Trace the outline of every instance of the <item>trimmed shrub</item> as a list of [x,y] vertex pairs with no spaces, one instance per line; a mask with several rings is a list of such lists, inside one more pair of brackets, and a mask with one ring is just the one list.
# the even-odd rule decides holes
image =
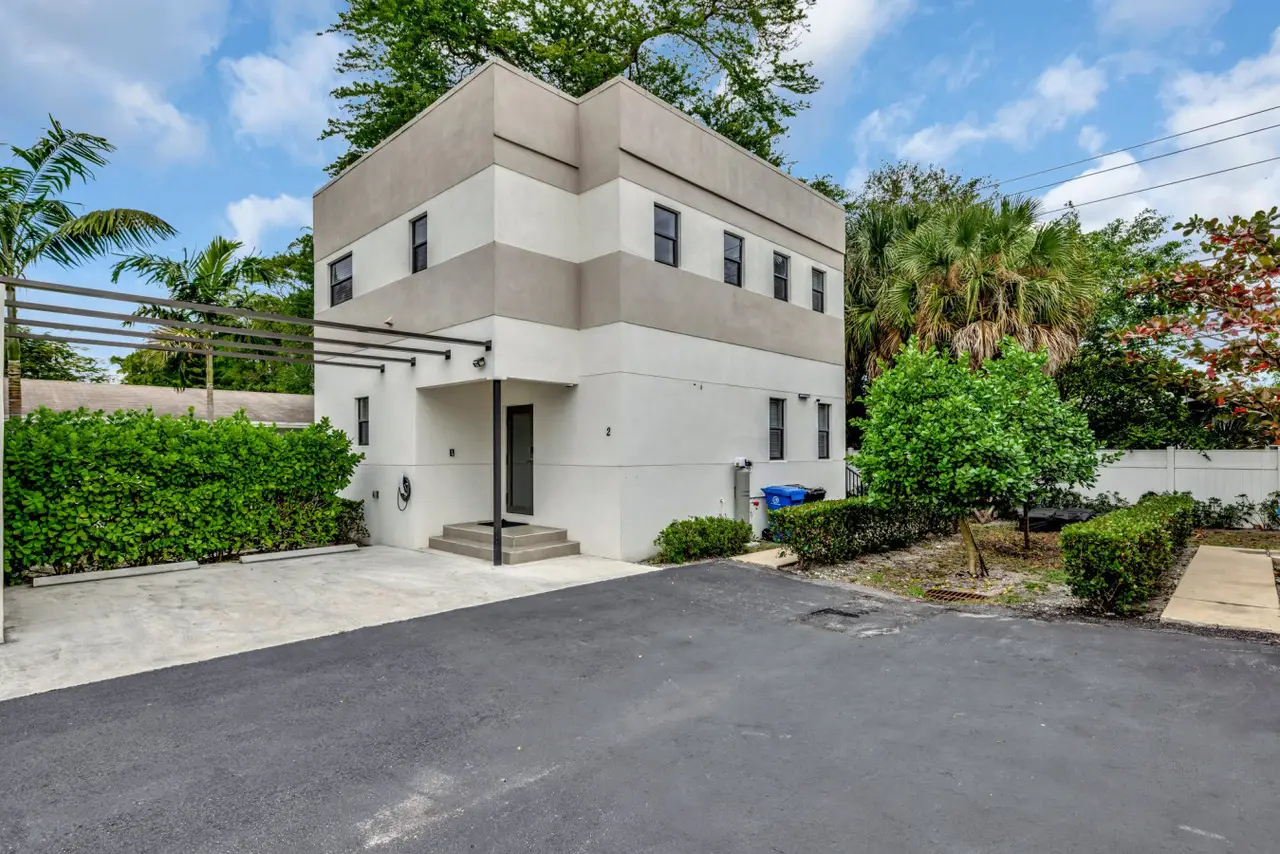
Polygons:
[[1064,567],[1072,593],[1108,611],[1123,613],[1132,611],[1151,595],[1161,574],[1171,566],[1192,534],[1194,502],[1188,494],[1147,495],[1133,507],[1115,511],[1082,523],[1066,526],[1060,536]]
[[707,516],[674,521],[661,531],[653,543],[660,548],[655,560],[664,563],[685,563],[706,558],[735,556],[742,553],[750,542],[753,532],[749,522],[721,517]]
[[105,415],[84,410],[58,413],[43,409],[5,424],[4,495],[4,553],[6,582],[17,583],[34,567],[48,567],[59,574],[194,559],[221,559],[252,550],[277,550],[335,543],[362,530],[360,502],[347,502],[336,494],[349,483],[360,456],[351,452],[349,437],[324,421],[299,431],[281,432],[268,425],[254,425],[241,414],[211,422],[133,411]]
[[955,522],[941,515],[917,509],[884,508],[863,497],[803,504],[770,511],[769,518],[774,538],[799,559],[801,567],[839,563],[865,553],[905,547],[931,534],[954,532]]

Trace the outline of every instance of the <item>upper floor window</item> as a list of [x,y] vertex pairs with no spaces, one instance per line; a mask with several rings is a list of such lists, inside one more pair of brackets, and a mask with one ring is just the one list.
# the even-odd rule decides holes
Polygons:
[[724,267],[723,276],[725,282],[738,287],[742,287],[742,268],[743,238],[729,232],[724,232]]
[[769,460],[783,460],[785,456],[785,399],[775,398],[770,398],[769,403]]
[[416,273],[428,267],[428,217],[424,215],[413,220],[411,224],[412,259],[412,272]]
[[357,418],[357,445],[362,446],[367,446],[370,444],[369,439],[369,397],[360,397],[356,398]]
[[353,276],[352,255],[349,254],[329,264],[330,279],[330,305],[335,306],[352,299],[353,293]]
[[825,271],[815,268],[812,271],[812,307],[814,311],[821,312],[825,312],[825,288],[826,276]]
[[679,267],[679,215],[676,211],[654,204],[654,256],[656,261],[672,266]]
[[789,301],[789,288],[790,258],[780,253],[775,252],[773,256],[773,268],[774,294],[775,298],[784,301]]
[[830,459],[830,425],[831,405],[819,403],[817,408],[818,412],[818,459]]

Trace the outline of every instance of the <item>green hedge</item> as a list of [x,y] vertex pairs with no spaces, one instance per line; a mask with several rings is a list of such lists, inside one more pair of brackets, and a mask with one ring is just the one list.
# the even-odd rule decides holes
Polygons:
[[833,564],[851,559],[863,553],[887,550],[907,546],[931,534],[953,532],[955,522],[935,514],[917,510],[879,507],[863,496],[848,499],[810,503],[769,511],[769,519],[774,539],[799,558],[800,566]]
[[660,548],[655,560],[662,563],[683,563],[713,557],[726,557],[738,555],[744,552],[754,532],[748,522],[720,517],[694,517],[687,519],[674,521],[661,531],[653,543]]
[[1133,507],[1115,511],[1088,521],[1064,527],[1060,537],[1064,566],[1072,593],[1108,611],[1123,613],[1132,611],[1151,595],[1159,578],[1174,562],[1193,532],[1193,500],[1189,495],[1165,494],[1144,497]]
[[194,559],[221,559],[251,550],[276,550],[328,544],[363,531],[361,502],[345,501],[336,494],[349,483],[360,456],[351,452],[349,437],[324,421],[299,431],[281,432],[268,425],[254,425],[241,414],[209,423],[191,417],[156,416],[153,412],[54,412],[42,409],[22,419],[10,419],[4,427],[4,553],[6,582],[17,583],[33,568],[46,566],[63,573]]

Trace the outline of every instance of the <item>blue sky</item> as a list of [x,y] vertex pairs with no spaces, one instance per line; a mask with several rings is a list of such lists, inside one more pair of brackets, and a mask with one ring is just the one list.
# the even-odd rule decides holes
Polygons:
[[[1280,2],[1271,0],[820,0],[811,14],[812,31],[795,50],[825,81],[810,110],[795,121],[786,147],[797,175],[831,174],[852,185],[881,161],[906,157],[937,163],[964,174],[1006,178],[1280,104]],[[138,206],[167,218],[182,233],[162,251],[201,246],[216,233],[238,236],[263,253],[281,249],[310,218],[310,199],[335,148],[315,141],[331,110],[332,64],[342,43],[333,35],[316,36],[332,18],[338,0],[8,0],[0,6],[0,141],[28,144],[38,136],[49,112],[74,129],[104,134],[120,148],[97,182],[73,195],[88,206]],[[1006,188],[1014,191],[1053,180],[1078,179],[1037,193],[1051,207],[1108,196],[1280,154],[1280,128],[1092,178],[1077,176],[1176,148],[1280,122],[1279,110],[1134,153],[1116,155]],[[1170,215],[1248,213],[1280,202],[1280,162],[1082,208],[1086,226],[1133,214],[1148,204]],[[29,275],[90,286],[106,285],[109,262],[66,271],[44,266]]]

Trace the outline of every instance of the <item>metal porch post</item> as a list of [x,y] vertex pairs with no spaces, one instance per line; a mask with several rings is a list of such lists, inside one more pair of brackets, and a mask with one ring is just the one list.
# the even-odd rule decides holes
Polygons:
[[492,454],[493,472],[492,493],[493,515],[493,566],[502,566],[502,403],[501,380],[496,379],[492,381],[493,393],[493,449]]

